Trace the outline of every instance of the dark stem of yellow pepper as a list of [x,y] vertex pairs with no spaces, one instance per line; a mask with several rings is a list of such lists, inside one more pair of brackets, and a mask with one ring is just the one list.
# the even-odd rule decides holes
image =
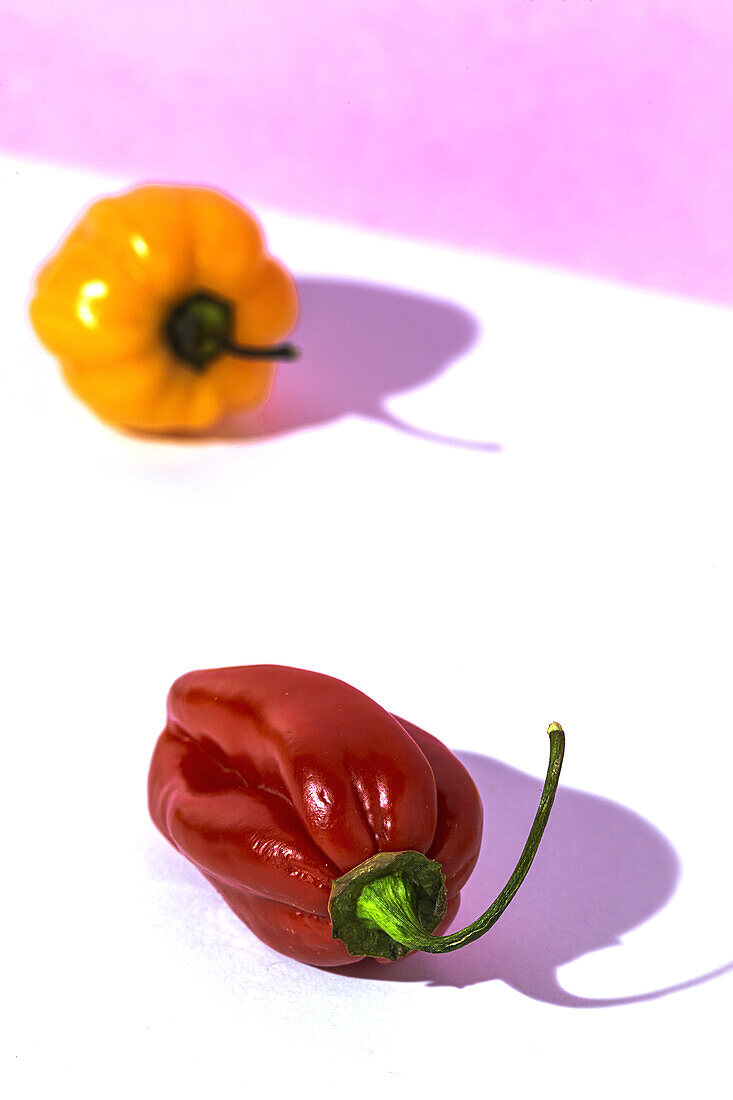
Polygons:
[[231,303],[207,291],[199,291],[180,302],[172,309],[165,322],[163,332],[164,338],[181,363],[197,373],[203,373],[220,355],[232,355],[249,360],[292,360],[298,357],[300,349],[289,343],[261,347],[237,344],[232,338],[233,318],[233,307]]

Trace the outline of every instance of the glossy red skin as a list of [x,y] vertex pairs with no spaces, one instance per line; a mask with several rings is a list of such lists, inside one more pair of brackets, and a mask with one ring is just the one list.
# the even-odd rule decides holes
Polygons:
[[448,911],[440,929],[444,929],[458,910],[459,892],[473,869],[481,846],[482,808],[477,790],[465,767],[436,738],[388,712],[355,688],[326,675],[279,666],[247,666],[188,673],[175,682],[168,696],[168,722],[156,746],[150,768],[148,788],[151,817],[164,836],[199,868],[235,912],[263,942],[289,957],[317,966],[337,966],[360,961],[332,936],[328,908],[332,880],[379,851],[417,850],[440,863],[447,881]]

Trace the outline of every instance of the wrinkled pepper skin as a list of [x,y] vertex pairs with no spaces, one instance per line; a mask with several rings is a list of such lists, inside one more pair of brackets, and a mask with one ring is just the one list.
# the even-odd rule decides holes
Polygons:
[[155,749],[149,773],[149,807],[154,823],[171,844],[193,862],[235,912],[264,943],[287,956],[316,966],[337,966],[358,961],[331,934],[328,904],[332,881],[378,851],[415,850],[442,864],[449,906],[441,928],[446,928],[458,910],[459,892],[474,868],[480,848],[483,809],[474,782],[458,759],[432,735],[389,713],[362,693],[339,680],[310,671],[266,665],[191,672],[175,682],[168,696],[168,721]]
[[165,333],[172,312],[194,294],[213,295],[231,307],[231,339],[237,343],[261,348],[289,334],[296,320],[298,304],[294,281],[285,268],[268,254],[260,224],[250,212],[224,193],[205,187],[150,184],[94,201],[38,272],[29,309],[32,324],[42,344],[59,360],[64,378],[74,393],[105,421],[117,427],[147,432],[201,432],[232,411],[251,411],[267,401],[276,368],[270,359],[242,359],[224,350],[204,365],[194,366],[176,353]]

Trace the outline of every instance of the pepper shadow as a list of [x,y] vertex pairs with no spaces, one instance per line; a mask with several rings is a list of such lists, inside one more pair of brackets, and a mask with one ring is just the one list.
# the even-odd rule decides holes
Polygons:
[[300,318],[292,339],[302,351],[298,361],[280,364],[272,394],[264,408],[256,412],[227,418],[212,436],[221,439],[254,439],[271,437],[329,423],[350,415],[364,417],[424,440],[482,451],[499,451],[501,446],[493,442],[467,440],[426,430],[393,416],[385,405],[391,396],[423,385],[437,378],[476,343],[479,329],[473,316],[451,303],[384,286],[323,278],[305,277],[298,280]]
[[[644,922],[670,900],[680,876],[681,864],[670,842],[643,817],[610,800],[561,786],[540,849],[525,882],[504,915],[485,937],[456,952],[443,955],[415,954],[392,966],[369,961],[337,969],[344,975],[369,979],[424,982],[431,985],[463,987],[498,978],[526,996],[554,1005],[579,1008],[604,1007],[652,999],[700,983],[733,968],[733,963],[687,982],[654,991],[610,999],[578,997],[564,990],[557,979],[557,969],[586,954],[620,944],[620,936]],[[462,893],[461,909],[451,929],[460,929],[483,912],[504,886],[523,847],[538,804],[542,785],[538,780],[494,760],[463,752],[459,755],[478,785],[484,807],[485,818],[482,848],[477,868]]]

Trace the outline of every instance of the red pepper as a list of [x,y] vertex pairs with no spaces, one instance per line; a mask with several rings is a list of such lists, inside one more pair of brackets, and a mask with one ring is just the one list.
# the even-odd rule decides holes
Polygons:
[[[338,680],[317,673],[277,666],[250,666],[187,673],[174,684],[168,697],[168,721],[154,751],[149,777],[149,805],[152,818],[164,836],[199,868],[237,915],[268,945],[295,959],[320,966],[343,965],[368,955],[394,960],[417,948],[432,951],[452,950],[484,933],[480,921],[499,919],[491,910],[462,933],[442,938],[438,933],[456,915],[460,891],[477,862],[483,813],[477,789],[465,768],[436,738],[388,712],[359,691]],[[535,821],[533,847],[512,896],[529,866],[551,807],[562,755],[562,730],[551,727],[553,749],[544,802]]]

